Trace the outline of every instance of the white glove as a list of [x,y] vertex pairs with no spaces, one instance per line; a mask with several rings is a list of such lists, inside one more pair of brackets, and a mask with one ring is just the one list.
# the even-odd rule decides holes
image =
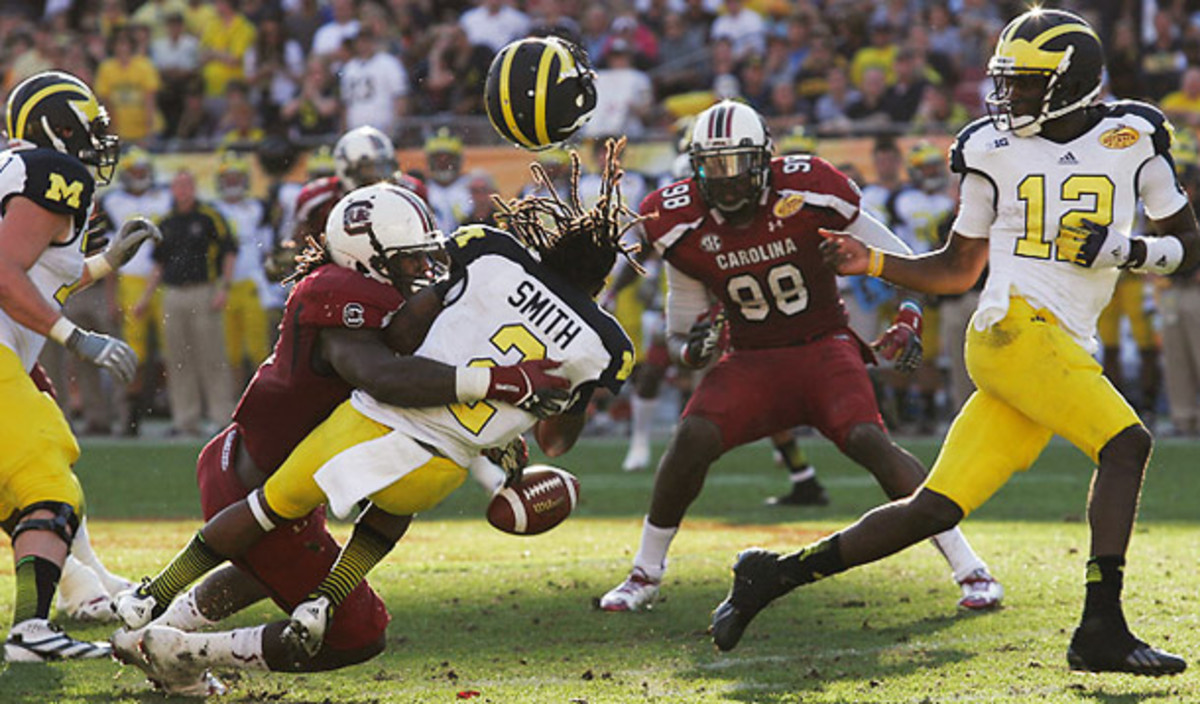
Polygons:
[[132,380],[138,364],[138,357],[131,347],[121,340],[107,335],[81,329],[76,327],[67,338],[64,346],[78,357],[110,371],[125,385]]

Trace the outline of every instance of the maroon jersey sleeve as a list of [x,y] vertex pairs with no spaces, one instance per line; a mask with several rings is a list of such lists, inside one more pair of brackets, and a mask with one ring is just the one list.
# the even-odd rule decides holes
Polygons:
[[[786,219],[804,207],[821,211],[829,223],[823,226],[832,229],[842,230],[857,217],[860,208],[861,192],[854,182],[830,163],[819,157],[808,155],[790,155],[773,159],[771,167],[774,193],[773,214]],[[803,199],[788,198],[794,194]]]
[[649,217],[642,223],[648,240],[662,255],[688,234],[696,230],[704,221],[707,216],[707,208],[693,179],[687,179],[663,187],[646,196],[639,209],[639,214]]
[[301,281],[293,295],[300,296],[297,321],[300,325],[319,328],[340,327],[355,329],[362,328],[381,328],[400,305],[403,299],[394,287],[366,277],[354,271],[339,266],[329,265],[320,268]]

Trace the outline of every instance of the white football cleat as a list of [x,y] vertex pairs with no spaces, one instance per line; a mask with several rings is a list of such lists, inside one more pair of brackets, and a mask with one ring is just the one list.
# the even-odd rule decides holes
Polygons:
[[142,628],[149,624],[155,617],[155,611],[158,605],[156,599],[144,591],[144,585],[118,593],[113,599],[112,606],[117,618],[125,627],[133,630]]
[[96,623],[116,622],[117,618],[111,597],[106,594],[97,596],[83,603],[66,602],[60,598],[57,604],[58,614],[77,621]]
[[959,582],[962,592],[962,596],[958,602],[958,608],[973,611],[984,611],[999,608],[1004,592],[1002,585],[984,568],[979,568]]
[[315,656],[320,649],[332,615],[332,603],[326,596],[320,596],[300,604],[293,610],[289,623],[280,636],[294,647],[300,648],[310,656]]
[[192,635],[167,626],[148,626],[141,637],[140,648],[149,667],[147,671],[150,680],[165,693],[172,695],[196,697],[221,696],[227,692],[227,687],[207,669],[205,662],[206,658],[202,645],[190,642]]
[[44,662],[75,659],[89,659],[109,657],[113,650],[107,642],[90,642],[77,640],[64,633],[61,628],[45,619],[35,618],[25,620],[12,627],[4,644],[5,660],[10,663],[25,662]]
[[629,472],[645,470],[649,466],[651,457],[651,449],[649,445],[635,442],[630,444],[627,454],[624,459],[622,465],[623,471]]
[[599,601],[599,608],[605,611],[616,612],[636,611],[651,608],[658,595],[661,581],[652,579],[639,567],[635,567],[625,581],[605,594]]
[[122,627],[114,632],[109,641],[113,650],[113,655],[120,663],[136,666],[148,675],[151,675],[151,668],[141,648],[141,641],[146,629],[145,628],[133,630]]

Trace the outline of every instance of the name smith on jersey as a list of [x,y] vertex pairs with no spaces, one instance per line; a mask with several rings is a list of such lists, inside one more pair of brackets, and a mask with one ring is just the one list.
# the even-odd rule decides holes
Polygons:
[[567,310],[557,304],[552,297],[531,279],[523,279],[506,301],[555,342],[564,352],[583,328],[582,323],[574,318]]

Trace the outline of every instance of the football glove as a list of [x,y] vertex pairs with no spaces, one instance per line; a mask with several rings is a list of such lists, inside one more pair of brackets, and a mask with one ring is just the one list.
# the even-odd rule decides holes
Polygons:
[[561,413],[571,396],[569,391],[570,383],[566,378],[548,373],[561,366],[560,362],[544,359],[523,361],[512,366],[490,367],[491,377],[485,398],[512,404],[542,419]]
[[79,328],[75,328],[65,342],[65,347],[80,358],[109,370],[124,385],[132,380],[138,364],[137,355],[128,344],[117,338]]
[[711,360],[718,347],[726,322],[725,313],[723,309],[711,318],[706,314],[692,326],[680,353],[680,360],[683,365],[693,368],[701,368],[707,365]]
[[1064,259],[1084,268],[1123,268],[1130,265],[1132,239],[1108,227],[1083,218],[1078,226],[1060,225],[1059,232],[1056,242],[1060,259]]
[[920,366],[923,356],[923,347],[921,337],[923,326],[922,314],[919,306],[911,301],[904,301],[901,306],[892,324],[871,346],[884,358],[892,361],[896,369],[904,373],[910,373]]
[[112,241],[102,255],[114,269],[118,269],[132,259],[142,245],[148,240],[158,243],[162,241],[163,236],[158,226],[145,217],[135,216],[125,221]]
[[521,481],[524,469],[529,465],[529,451],[527,443],[522,436],[518,435],[515,439],[505,446],[485,449],[482,454],[490,461],[505,471],[505,480],[503,486],[508,487],[513,486]]

